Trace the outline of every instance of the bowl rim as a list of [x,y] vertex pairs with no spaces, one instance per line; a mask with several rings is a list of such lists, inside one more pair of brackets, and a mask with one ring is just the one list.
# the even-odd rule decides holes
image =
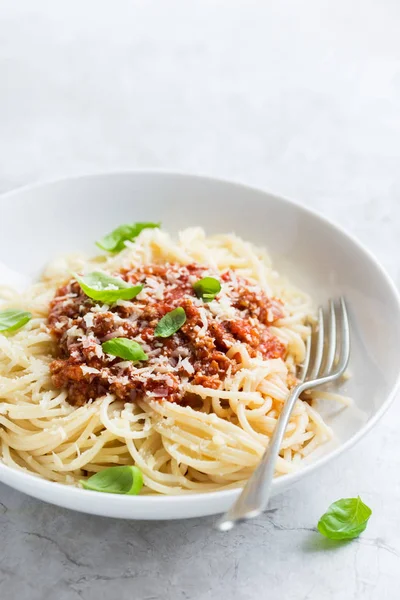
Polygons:
[[[297,201],[283,197],[238,180],[231,180],[200,173],[193,173],[168,169],[152,168],[104,170],[42,180],[29,184],[23,185],[0,194],[0,202],[6,201],[14,196],[48,187],[86,180],[123,176],[144,177],[159,177],[191,180],[196,179],[207,183],[240,188],[244,191],[267,195],[277,201],[295,208],[330,228],[347,239],[372,262],[388,288],[397,307],[397,317],[400,318],[400,292],[389,274],[372,252],[354,234],[349,232],[339,224]],[[273,487],[278,491],[313,473],[352,447],[373,428],[389,408],[400,388],[400,367],[397,378],[383,403],[373,416],[350,438],[338,446],[297,471],[282,476],[273,480]],[[187,491],[182,494],[133,496],[102,493],[103,501],[134,506],[147,506],[161,504],[179,504],[198,501],[202,499],[221,501],[231,499],[232,503],[239,494],[242,487],[206,492],[193,492]],[[0,472],[10,472],[18,480],[30,482],[46,495],[47,490],[57,491],[72,498],[94,498],[91,491],[43,479],[35,475],[24,472],[4,464],[0,461]],[[87,511],[79,509],[81,513]]]

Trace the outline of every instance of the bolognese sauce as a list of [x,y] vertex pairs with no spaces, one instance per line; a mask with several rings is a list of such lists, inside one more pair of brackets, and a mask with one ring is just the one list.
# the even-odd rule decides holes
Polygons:
[[[57,356],[49,366],[54,386],[67,389],[69,403],[78,406],[109,393],[126,402],[133,402],[136,398],[163,399],[175,402],[185,402],[185,384],[201,385],[210,388],[218,389],[227,375],[235,373],[239,367],[240,355],[234,351],[236,344],[243,344],[251,357],[259,356],[264,359],[285,358],[286,348],[270,330],[270,326],[285,315],[282,301],[267,296],[260,287],[229,270],[222,275],[212,274],[212,269],[196,264],[185,265],[168,264],[143,266],[115,273],[127,283],[143,284],[143,290],[132,300],[119,300],[111,305],[98,303],[86,296],[77,281],[73,279],[58,289],[50,307],[48,323],[57,344]],[[134,340],[142,346],[148,357],[146,361],[130,362],[103,352],[102,343],[116,337]],[[155,328],[162,317],[177,307],[185,309],[186,322],[175,334],[163,339],[155,336]],[[206,302],[197,297],[192,284],[210,274],[222,282],[222,290],[212,301]]]

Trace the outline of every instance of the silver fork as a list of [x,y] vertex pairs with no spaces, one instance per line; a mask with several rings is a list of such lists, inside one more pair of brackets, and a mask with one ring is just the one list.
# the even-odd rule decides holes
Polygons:
[[234,504],[216,524],[216,528],[222,531],[228,531],[239,523],[257,516],[266,509],[269,499],[277,459],[282,442],[292,411],[297,400],[302,393],[315,387],[335,381],[343,374],[347,367],[350,353],[350,332],[346,306],[344,298],[340,297],[336,303],[330,299],[327,333],[324,323],[324,310],[319,307],[317,325],[309,339],[306,348],[306,356],[299,378],[300,382],[292,389],[280,415],[270,442],[257,468],[247,482],[240,495]]

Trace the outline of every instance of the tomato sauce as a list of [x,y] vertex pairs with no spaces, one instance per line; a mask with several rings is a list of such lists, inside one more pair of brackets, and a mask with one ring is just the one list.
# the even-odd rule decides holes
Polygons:
[[[228,357],[229,349],[237,343],[244,344],[251,357],[285,358],[286,348],[270,331],[270,326],[285,315],[282,301],[269,297],[257,286],[229,271],[221,275],[208,268],[195,264],[186,265],[168,264],[126,269],[113,274],[133,284],[143,284],[144,289],[137,297],[129,301],[120,301],[110,306],[98,304],[86,296],[76,281],[72,280],[58,289],[50,306],[48,325],[57,343],[57,356],[49,367],[55,387],[67,389],[69,403],[79,406],[110,392],[125,402],[134,402],[136,398],[161,399],[177,402],[186,402],[185,387],[187,383],[218,389],[228,374],[234,374],[240,367],[238,354]],[[114,337],[123,337],[136,340],[148,355],[148,361],[133,363],[104,353],[101,344]],[[185,309],[186,323],[169,338],[154,337],[154,332],[158,322],[164,315],[179,306]],[[209,304],[197,297],[193,289],[193,283],[205,276],[212,276],[222,281],[222,291]]]

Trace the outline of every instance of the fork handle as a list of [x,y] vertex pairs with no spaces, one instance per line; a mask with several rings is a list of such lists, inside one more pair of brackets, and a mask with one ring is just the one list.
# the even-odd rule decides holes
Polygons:
[[285,404],[279,417],[271,439],[258,466],[247,482],[240,495],[233,505],[217,523],[216,526],[220,531],[226,531],[231,529],[239,522],[256,517],[266,509],[270,496],[271,487],[274,475],[276,462],[285,432],[293,409],[296,402],[304,388],[304,384],[299,384],[293,388]]

